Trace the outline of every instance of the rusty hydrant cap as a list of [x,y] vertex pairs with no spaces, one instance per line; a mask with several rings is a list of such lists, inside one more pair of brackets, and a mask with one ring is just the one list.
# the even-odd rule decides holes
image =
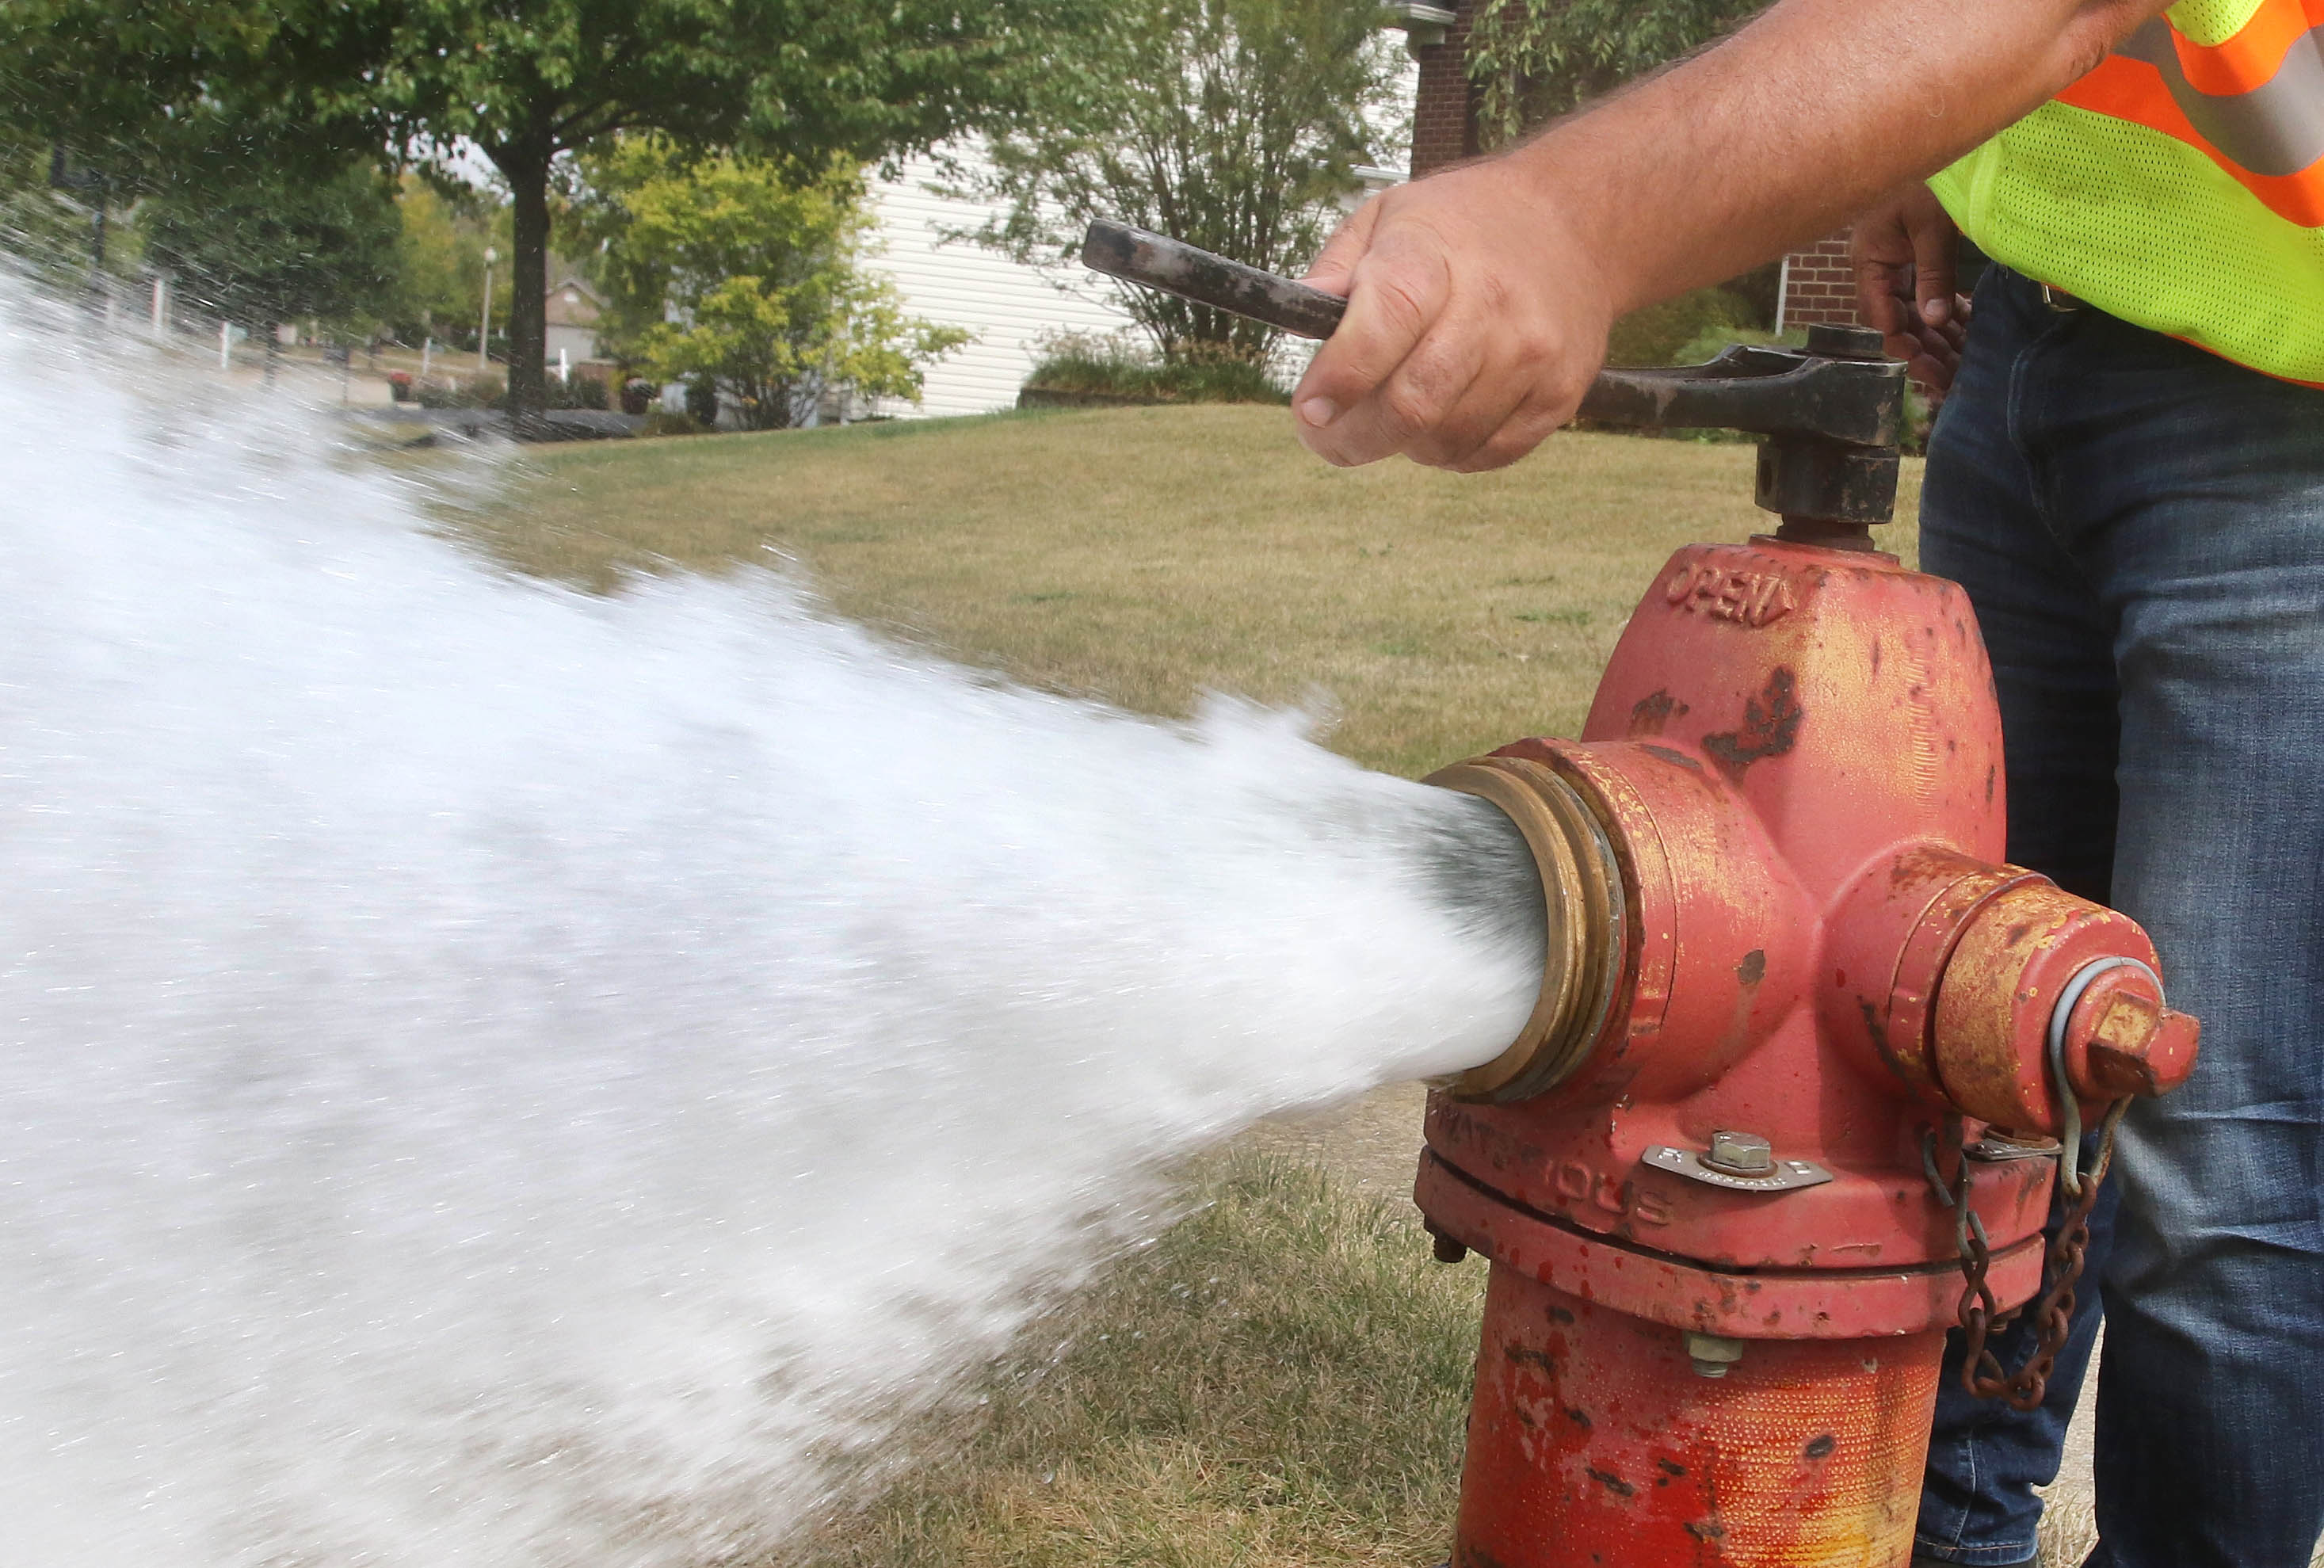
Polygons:
[[2040,880],[2009,888],[1987,901],[1968,919],[1941,974],[1933,1011],[1932,1056],[1945,1097],[1970,1116],[2020,1134],[2061,1134],[2079,1121],[2080,1111],[2064,1102],[2061,1088],[2085,1104],[2166,1093],[2182,1084],[2192,1069],[2199,1031],[2194,1019],[2166,1007],[2153,945],[2135,921]]

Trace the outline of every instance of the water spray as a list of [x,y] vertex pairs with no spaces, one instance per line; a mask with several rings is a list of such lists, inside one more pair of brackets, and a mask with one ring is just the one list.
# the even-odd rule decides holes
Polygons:
[[[1756,500],[1782,521],[1772,535],[1679,549],[1651,584],[1614,651],[1580,740],[1526,738],[1430,780],[1492,802],[1517,826],[1545,893],[1543,990],[1518,1040],[1431,1093],[1416,1195],[1443,1259],[1480,1251],[1491,1262],[1452,1568],[1576,1568],[1593,1563],[1896,1568],[1907,1562],[1946,1330],[1967,1331],[1971,1389],[2030,1408],[2063,1337],[2089,1214],[2110,1152],[2080,1168],[2082,1130],[2111,1130],[2130,1099],[2174,1089],[2193,1069],[2198,1026],[2165,1003],[2160,959],[2136,923],[2006,862],[2002,738],[1986,652],[1964,593],[1875,549],[1869,529],[1892,519],[1904,371],[1862,329],[1812,327],[1805,349],[1735,347],[1704,366],[1601,373],[1582,414],[1629,428],[1722,427],[1761,432]],[[1084,254],[1087,265],[1314,337],[1330,335],[1341,300],[1138,230],[1096,225]],[[2033,1361],[2004,1369],[1984,1349],[1994,1325],[2030,1308],[2042,1328]],[[2040,1235],[2059,1187],[2072,1209],[2054,1244]]]
[[0,505],[0,1559],[9,1567],[675,1568],[779,1558],[807,1525],[908,1458],[920,1417],[976,1397],[974,1376],[1061,1301],[1176,1215],[1175,1162],[1264,1116],[1483,1061],[1521,1031],[1540,988],[1544,894],[1517,826],[1487,801],[1365,770],[1314,742],[1306,718],[1222,700],[1177,723],[1029,689],[846,623],[774,572],[640,576],[604,597],[517,576],[447,536],[404,481],[331,445],[338,421],[236,394],[143,344],[92,348],[82,313],[0,284],[0,417],[17,438]]

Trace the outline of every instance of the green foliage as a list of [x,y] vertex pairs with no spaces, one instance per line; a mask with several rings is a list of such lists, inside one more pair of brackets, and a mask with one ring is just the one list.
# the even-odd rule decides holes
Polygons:
[[[1379,155],[1385,141],[1369,121],[1389,106],[1400,63],[1379,29],[1376,0],[1117,0],[1104,27],[1054,58],[1035,92],[1030,130],[992,137],[989,173],[955,170],[954,181],[971,194],[1002,204],[1003,213],[972,237],[1025,262],[1070,269],[1089,219],[1103,216],[1167,233],[1266,271],[1295,270],[1311,257],[1339,217],[1339,202],[1360,189],[1351,169]],[[1258,364],[1275,344],[1273,329],[1171,297],[1123,288],[1119,300],[1169,360],[1226,354]]]
[[[400,339],[416,345],[425,337],[473,350],[482,311],[485,249],[493,245],[504,259],[511,247],[508,208],[483,191],[432,182],[412,172],[402,179],[397,200],[401,221],[397,266],[397,288],[389,316]],[[494,276],[495,315],[505,313],[507,270],[503,266]]]
[[[370,18],[362,50],[383,66],[366,85],[371,99],[410,132],[471,138],[494,163],[512,191],[513,227],[510,309],[512,399],[522,410],[539,407],[543,397],[548,193],[553,165],[563,153],[621,132],[656,131],[693,148],[744,144],[803,169],[819,169],[835,153],[859,160],[936,140],[1004,106],[1028,67],[1039,32],[1095,0],[366,0],[352,6]],[[750,336],[753,306],[742,290],[718,304],[736,335]]]
[[867,396],[918,397],[924,366],[968,339],[966,332],[906,317],[894,286],[859,266],[868,219],[861,170],[836,158],[812,178],[789,177],[775,164],[734,155],[688,157],[664,138],[615,137],[592,150],[580,161],[584,189],[569,220],[576,237],[600,252],[596,271],[611,302],[600,331],[618,352],[659,379],[709,378],[733,393],[749,429],[792,425],[825,387],[850,387]]
[[364,60],[343,50],[318,47],[324,34],[342,33],[357,9],[375,10],[386,0],[366,0],[366,5],[247,0],[12,0],[0,9],[0,119],[36,142],[62,143],[76,160],[105,172],[115,199],[124,203],[202,171],[214,180],[222,167],[265,168],[285,182],[333,176],[351,157],[380,157],[388,139],[386,120],[364,105]]
[[565,380],[550,379],[548,388],[549,405],[551,409],[603,411],[609,410],[612,400],[606,380],[602,373],[592,371],[575,371]]
[[1729,347],[1740,345],[1797,347],[1804,346],[1806,336],[1804,328],[1791,329],[1780,334],[1758,327],[1710,327],[1674,351],[1671,363],[1680,364],[1707,363]]
[[1028,389],[1168,402],[1243,402],[1287,403],[1288,395],[1263,365],[1232,355],[1201,356],[1190,345],[1175,362],[1159,358],[1149,347],[1117,337],[1064,333],[1044,341],[1037,364],[1025,384]]
[[171,184],[144,204],[137,217],[150,263],[174,275],[180,293],[222,318],[256,326],[311,318],[366,330],[386,313],[393,300],[402,226],[392,190],[374,168],[355,164],[319,182],[252,167],[215,166]]
[[1657,365],[1685,362],[1680,356],[1686,346],[1711,333],[1756,327],[1759,325],[1749,304],[1724,287],[1697,289],[1631,313],[1616,323],[1609,336],[1607,363],[1620,365]]
[[505,404],[506,382],[498,374],[480,374],[469,376],[420,382],[414,385],[415,401],[422,407],[435,409],[500,408]]
[[171,167],[188,138],[212,125],[303,131],[298,148],[429,149],[466,137],[495,164],[512,195],[511,396],[521,410],[542,406],[549,186],[560,156],[614,132],[655,130],[692,146],[744,145],[809,170],[838,152],[858,160],[918,146],[1012,112],[1046,60],[1050,34],[1084,24],[1102,0],[12,0],[0,14],[0,93],[25,125],[106,152],[136,180]]
[[645,422],[640,433],[647,437],[690,435],[704,433],[707,428],[689,413],[667,411],[657,408],[649,410],[645,416]]
[[[52,283],[67,287],[88,282],[97,217],[93,191],[60,190],[51,182],[51,143],[11,130],[0,123],[0,247]],[[125,236],[115,221],[107,221],[106,272],[124,276],[135,247],[120,243]]]
[[687,380],[683,384],[684,416],[703,430],[715,429],[719,411],[719,400],[715,381],[708,375],[696,375]]
[[1480,131],[1487,145],[1497,145],[1692,50],[1765,8],[1769,0],[1519,0],[1518,5],[1483,5],[1470,38],[1466,69],[1480,92]]

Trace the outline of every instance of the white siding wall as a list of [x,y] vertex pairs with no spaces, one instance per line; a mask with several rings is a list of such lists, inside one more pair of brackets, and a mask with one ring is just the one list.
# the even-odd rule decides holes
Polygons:
[[982,204],[946,199],[927,189],[938,176],[931,158],[908,160],[899,180],[875,180],[872,190],[877,240],[883,251],[868,263],[892,277],[904,296],[908,314],[973,332],[976,339],[928,369],[918,405],[884,400],[880,411],[908,417],[980,413],[1011,407],[1034,362],[1036,339],[1058,329],[1106,334],[1130,326],[1129,317],[1106,300],[1104,286],[1093,273],[1076,272],[1071,292],[1055,287],[1055,275],[1037,271],[964,241],[939,243],[943,230],[976,227],[993,210]]

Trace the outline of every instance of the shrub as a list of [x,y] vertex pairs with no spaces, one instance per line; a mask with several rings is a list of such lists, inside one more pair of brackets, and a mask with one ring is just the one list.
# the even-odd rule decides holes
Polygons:
[[548,407],[556,410],[603,410],[608,408],[609,401],[605,381],[603,374],[584,371],[573,373],[567,380],[560,382],[552,377],[547,383]]
[[688,414],[651,409],[644,414],[645,422],[640,434],[648,437],[695,435],[704,433],[706,429]]
[[1671,363],[1677,364],[1704,364],[1734,345],[1798,346],[1805,345],[1805,330],[1794,328],[1780,335],[1751,327],[1711,327],[1680,346],[1674,354]]
[[719,408],[719,399],[715,380],[706,375],[695,375],[686,381],[684,398],[687,415],[697,424],[706,429],[715,428]]
[[479,374],[464,378],[419,383],[415,385],[416,399],[422,407],[442,409],[466,408],[497,408],[504,405],[506,394],[505,383],[500,376],[491,374]]
[[1274,380],[1267,367],[1236,356],[1188,355],[1174,362],[1163,361],[1142,345],[1124,337],[1067,333],[1044,339],[1035,368],[1024,384],[1028,389],[1147,400],[1160,402],[1288,402],[1288,392]]
[[1608,364],[1618,365],[1659,365],[1683,362],[1677,356],[1683,348],[1712,331],[1756,327],[1750,305],[1723,286],[1695,290],[1635,312],[1616,322],[1609,339]]

